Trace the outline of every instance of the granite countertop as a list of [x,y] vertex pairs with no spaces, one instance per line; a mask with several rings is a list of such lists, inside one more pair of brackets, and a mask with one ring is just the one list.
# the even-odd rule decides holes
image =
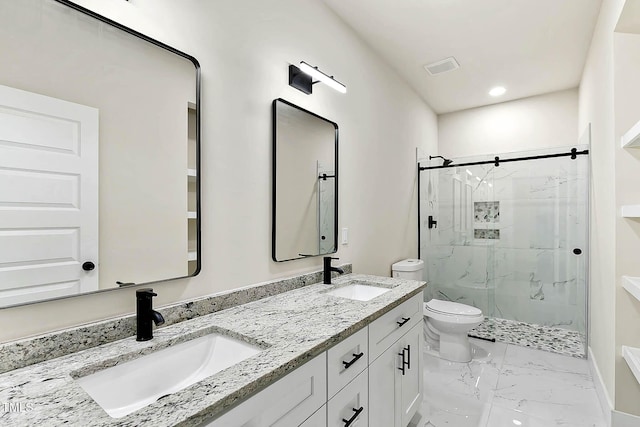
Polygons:
[[[154,340],[139,343],[132,337],[43,362],[0,375],[0,404],[7,406],[0,413],[0,424],[22,426],[58,426],[62,424],[102,426],[194,426],[223,412],[240,401],[254,394],[365,326],[391,309],[420,292],[425,287],[425,282],[364,275],[346,275],[334,280],[334,285],[314,284],[159,329],[154,332]],[[73,379],[172,345],[216,331],[245,339],[264,348],[260,353],[180,391],[170,395],[122,418],[112,419]],[[364,302],[326,295],[327,291],[353,280],[369,282],[392,290],[369,301]]]

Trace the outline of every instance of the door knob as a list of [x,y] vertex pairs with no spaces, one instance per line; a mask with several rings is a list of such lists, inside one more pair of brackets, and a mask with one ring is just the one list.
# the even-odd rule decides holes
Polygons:
[[82,263],[82,269],[85,271],[90,271],[95,269],[95,265],[93,262],[89,261]]

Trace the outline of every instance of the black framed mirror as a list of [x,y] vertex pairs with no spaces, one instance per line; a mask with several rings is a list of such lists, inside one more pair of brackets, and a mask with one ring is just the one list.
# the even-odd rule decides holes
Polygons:
[[336,123],[282,99],[275,99],[272,104],[273,133],[272,224],[272,260],[279,262],[329,254],[337,252],[338,208],[338,127]]
[[0,48],[5,66],[0,67],[0,216],[4,231],[0,235],[0,308],[197,275],[201,268],[200,205],[200,66],[196,58],[66,0],[0,0]]

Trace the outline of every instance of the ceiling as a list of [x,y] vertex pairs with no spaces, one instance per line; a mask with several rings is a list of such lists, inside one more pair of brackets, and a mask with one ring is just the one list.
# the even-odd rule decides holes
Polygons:
[[[579,83],[602,0],[322,0],[351,27],[406,80],[438,114],[461,110],[576,87]],[[433,76],[429,75],[422,66],[452,56],[460,63],[460,69]],[[495,98],[487,94],[493,86],[503,86],[508,89],[505,95]]]

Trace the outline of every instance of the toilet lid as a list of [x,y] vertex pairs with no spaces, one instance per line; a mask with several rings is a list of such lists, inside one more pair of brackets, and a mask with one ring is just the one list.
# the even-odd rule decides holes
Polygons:
[[465,316],[477,316],[482,315],[482,311],[475,307],[463,304],[448,301],[444,301],[436,299],[433,299],[426,303],[426,306],[432,311],[445,314]]

